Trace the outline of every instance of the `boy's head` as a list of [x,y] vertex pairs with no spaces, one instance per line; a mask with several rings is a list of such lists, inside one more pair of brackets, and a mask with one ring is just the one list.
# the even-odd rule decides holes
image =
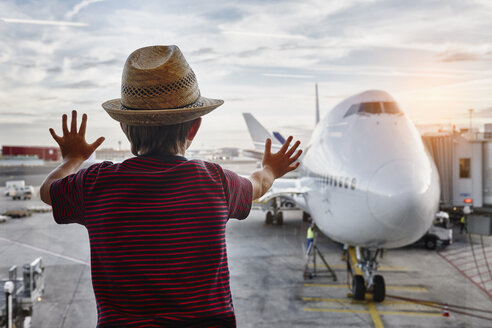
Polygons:
[[159,126],[138,126],[121,123],[121,127],[131,144],[131,151],[135,156],[150,155],[174,155],[179,154],[184,155],[185,151],[191,143],[201,123],[201,117],[194,120],[173,125]]
[[155,154],[183,154],[195,135],[201,121],[200,117],[208,113],[223,104],[222,100],[206,98],[201,96],[196,77],[180,50],[177,46],[152,46],[135,50],[128,58],[123,69],[121,92],[121,98],[107,101],[101,105],[111,117],[120,122],[123,130],[132,144],[132,153],[136,155]]

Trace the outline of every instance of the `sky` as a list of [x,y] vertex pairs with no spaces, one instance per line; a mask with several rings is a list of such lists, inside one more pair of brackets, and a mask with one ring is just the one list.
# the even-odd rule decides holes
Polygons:
[[116,148],[121,140],[124,148],[130,148],[117,122],[111,119],[100,106],[103,101],[119,97],[122,69],[127,56],[137,48],[160,44],[177,44],[196,73],[202,96],[223,99],[226,103],[205,117],[193,148],[253,147],[241,114],[250,111],[269,129],[287,134],[310,131],[314,127],[315,83],[319,85],[321,117],[346,97],[370,89],[385,90],[393,96],[407,115],[417,124],[448,124],[469,125],[469,109],[473,109],[473,122],[476,127],[492,120],[492,2],[488,0],[448,1],[321,0],[285,1],[250,0],[234,1],[167,1],[87,0],[5,1],[0,2],[0,145],[26,145],[55,146],[47,128],[61,129],[61,115],[74,109],[89,114],[88,140],[92,141],[103,134],[106,138],[103,148]]

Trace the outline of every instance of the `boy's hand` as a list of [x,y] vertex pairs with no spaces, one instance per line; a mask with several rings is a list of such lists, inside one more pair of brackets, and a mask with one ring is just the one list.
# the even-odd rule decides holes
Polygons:
[[74,109],[72,112],[72,118],[70,132],[68,129],[67,120],[67,116],[65,113],[62,117],[62,123],[63,137],[58,136],[51,127],[49,130],[52,136],[58,144],[60,148],[63,159],[75,159],[84,161],[89,158],[92,153],[100,146],[105,139],[104,137],[100,137],[93,144],[88,144],[85,139],[85,135],[87,122],[87,115],[83,114],[79,131],[77,133],[77,113]]
[[[286,141],[278,152],[274,154],[271,153],[271,140],[267,139],[265,146],[265,150],[262,163],[263,167],[270,169],[275,179],[280,177],[289,172],[295,170],[299,166],[299,162],[296,161],[302,153],[301,149],[296,152],[296,150],[300,144],[300,141],[296,141],[294,145],[290,148],[289,146],[293,139],[290,135]],[[294,164],[292,163],[297,162]]]

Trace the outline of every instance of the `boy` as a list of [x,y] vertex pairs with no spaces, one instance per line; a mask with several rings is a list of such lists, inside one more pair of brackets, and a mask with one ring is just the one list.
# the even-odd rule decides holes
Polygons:
[[56,223],[80,223],[88,229],[91,249],[91,271],[98,312],[98,327],[235,327],[235,319],[230,290],[225,240],[225,226],[229,218],[244,219],[249,215],[252,200],[262,196],[271,186],[275,179],[296,168],[301,151],[296,152],[299,142],[290,147],[291,136],[277,154],[270,153],[271,141],[267,139],[262,169],[255,172],[247,179],[212,163],[183,158],[184,153],[193,140],[200,126],[202,116],[221,105],[224,101],[202,97],[193,72],[176,46],[154,46],[136,50],[126,61],[122,81],[122,98],[104,102],[103,107],[110,116],[118,121],[129,140],[135,157],[118,164],[104,162],[76,172],[80,166],[105,139],[101,137],[92,144],[86,144],[85,137],[87,115],[83,114],[80,128],[77,132],[77,113],[73,110],[70,131],[65,114],[62,120],[63,136],[59,136],[50,128],[50,132],[60,147],[64,162],[51,172],[41,186],[41,199],[52,206]]

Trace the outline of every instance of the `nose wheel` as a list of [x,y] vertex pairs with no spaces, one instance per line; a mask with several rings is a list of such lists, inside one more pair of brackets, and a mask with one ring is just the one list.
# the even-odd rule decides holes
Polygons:
[[355,275],[353,276],[352,285],[352,294],[354,299],[357,300],[365,300],[366,288],[364,279],[362,275]]
[[380,302],[384,301],[385,295],[385,282],[383,276],[379,275],[375,275],[373,281],[373,300],[376,302]]
[[378,302],[384,302],[386,290],[384,277],[380,275],[375,275],[378,265],[375,258],[380,254],[379,250],[375,252],[367,249],[357,250],[353,247],[349,247],[348,251],[349,255],[347,259],[347,269],[353,274],[352,285],[352,295],[355,300],[365,300],[366,291],[367,292],[371,293],[373,301]]

